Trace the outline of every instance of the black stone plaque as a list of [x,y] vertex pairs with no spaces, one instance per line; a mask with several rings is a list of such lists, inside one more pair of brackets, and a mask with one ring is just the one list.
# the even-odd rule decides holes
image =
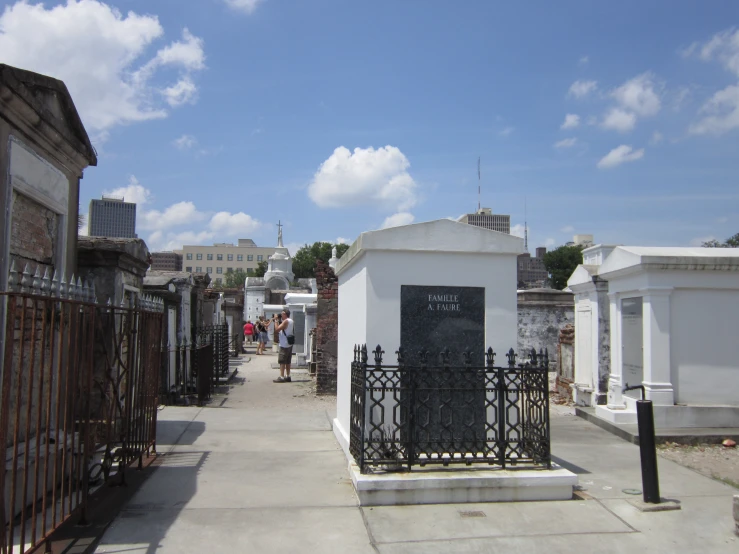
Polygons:
[[[485,442],[485,407],[486,397],[484,372],[466,369],[462,353],[470,352],[471,368],[484,367],[485,333],[485,289],[480,287],[420,286],[402,285],[401,290],[401,340],[406,366],[412,367],[420,365],[419,351],[428,351],[427,370],[423,372],[412,371],[410,378],[414,381],[415,394],[412,407],[415,424],[412,432],[417,449],[415,454],[418,458],[426,453],[444,451],[450,454],[481,451]],[[448,348],[450,352],[448,366],[452,371],[441,369],[440,352]]]
[[470,351],[472,355],[472,365],[484,366],[485,335],[485,289],[481,287],[424,286],[401,285],[401,345],[409,363],[414,364],[418,362],[418,351],[429,350],[429,365],[437,365],[439,352],[448,347],[451,352],[450,365],[462,365],[462,352]]

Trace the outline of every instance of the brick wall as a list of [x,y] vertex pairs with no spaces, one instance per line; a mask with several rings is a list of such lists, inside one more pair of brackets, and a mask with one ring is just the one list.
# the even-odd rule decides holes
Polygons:
[[334,273],[333,269],[321,260],[317,260],[315,272],[317,288],[317,310],[316,339],[318,354],[318,362],[316,371],[317,389],[317,394],[336,394],[337,364],[338,300],[338,279]]
[[10,241],[10,254],[15,258],[18,271],[23,271],[25,264],[29,263],[29,270],[32,274],[40,263],[42,275],[45,266],[53,266],[54,249],[57,239],[58,215],[25,195],[13,191],[12,225]]

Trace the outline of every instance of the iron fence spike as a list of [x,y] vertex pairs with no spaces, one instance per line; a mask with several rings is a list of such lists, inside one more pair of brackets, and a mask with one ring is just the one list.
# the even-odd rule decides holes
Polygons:
[[17,271],[15,259],[11,259],[11,264],[9,272],[8,281],[7,287],[9,292],[16,292],[16,286],[18,282]]
[[30,278],[29,265],[30,264],[26,263],[23,270],[21,274],[22,275],[20,283],[21,287],[21,293],[25,293],[28,292],[28,288],[30,284]]
[[59,270],[55,269],[51,282],[51,286],[50,293],[52,297],[58,297],[59,291],[59,276],[58,271]]
[[32,294],[39,294],[41,287],[41,277],[40,268],[37,263],[33,277],[31,286],[31,290]]
[[45,266],[44,274],[41,281],[41,285],[40,290],[42,295],[48,296],[50,292],[50,283],[49,268]]

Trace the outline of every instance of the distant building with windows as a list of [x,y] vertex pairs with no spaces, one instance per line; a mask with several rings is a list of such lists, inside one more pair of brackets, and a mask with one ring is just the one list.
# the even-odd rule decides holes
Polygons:
[[183,267],[183,259],[182,254],[174,252],[151,252],[151,264],[150,269],[157,271],[182,271]]
[[527,252],[518,256],[517,265],[517,285],[519,289],[544,288],[549,288],[549,276],[544,264],[543,258],[546,253],[546,247],[536,247],[536,257],[531,257],[531,254]]
[[217,243],[212,246],[184,245],[182,251],[182,258],[183,270],[189,272],[201,272],[208,273],[214,283],[218,284],[222,283],[227,273],[242,270],[248,275],[252,275],[261,261],[266,262],[274,252],[274,247],[258,247],[252,239],[239,239],[236,245],[229,243]]
[[510,215],[496,214],[492,214],[491,208],[482,208],[473,214],[466,214],[459,218],[459,222],[500,232],[510,234]]
[[101,200],[95,199],[90,200],[88,219],[88,236],[123,238],[137,238],[136,231],[136,204],[127,202],[121,197],[103,196]]

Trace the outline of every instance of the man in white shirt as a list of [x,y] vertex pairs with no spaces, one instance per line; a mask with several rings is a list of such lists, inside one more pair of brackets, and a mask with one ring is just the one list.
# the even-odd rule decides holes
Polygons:
[[278,362],[280,365],[280,376],[272,382],[278,383],[291,382],[290,370],[291,366],[292,349],[294,341],[294,323],[290,316],[290,309],[284,308],[282,312],[282,322],[275,328],[279,335],[279,347]]

